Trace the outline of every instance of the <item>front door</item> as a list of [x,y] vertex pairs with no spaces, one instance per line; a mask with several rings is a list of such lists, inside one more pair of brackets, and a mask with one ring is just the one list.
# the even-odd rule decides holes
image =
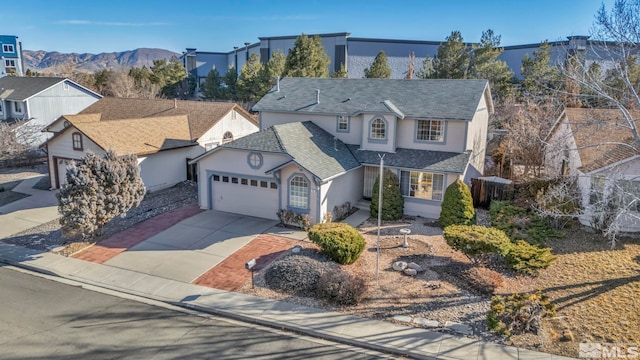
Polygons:
[[375,167],[365,166],[364,171],[364,180],[363,193],[363,197],[370,199],[372,196],[372,191],[375,181],[379,174],[379,168]]

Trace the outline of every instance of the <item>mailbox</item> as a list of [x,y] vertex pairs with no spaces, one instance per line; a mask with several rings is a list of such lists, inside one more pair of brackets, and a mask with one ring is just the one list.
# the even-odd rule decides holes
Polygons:
[[245,268],[248,270],[252,270],[252,269],[256,264],[256,260],[254,259],[252,259],[245,264]]

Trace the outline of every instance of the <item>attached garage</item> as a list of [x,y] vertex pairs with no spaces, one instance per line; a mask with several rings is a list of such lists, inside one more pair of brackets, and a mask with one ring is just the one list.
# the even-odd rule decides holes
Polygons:
[[239,174],[221,174],[213,173],[210,178],[211,184],[210,201],[211,209],[233,213],[248,215],[257,217],[278,220],[277,214],[279,201],[278,188],[278,184],[271,178],[249,178],[245,175]]

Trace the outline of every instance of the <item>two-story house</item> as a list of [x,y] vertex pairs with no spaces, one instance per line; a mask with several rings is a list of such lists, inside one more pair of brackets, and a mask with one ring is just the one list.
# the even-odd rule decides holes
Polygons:
[[7,75],[20,76],[24,76],[22,54],[22,46],[17,36],[7,35],[0,35],[0,77],[3,77]]
[[68,79],[52,77],[27,77],[5,76],[0,79],[0,121],[25,121],[22,125],[16,129],[16,134],[20,143],[37,147],[46,141],[51,135],[42,131],[46,125],[52,122],[64,114],[75,114],[99,100],[102,96]]
[[467,179],[483,174],[488,121],[493,109],[488,82],[483,80],[322,79],[308,78],[284,78],[252,108],[259,112],[261,131],[223,145],[193,160],[198,163],[200,207],[275,219],[278,209],[287,209],[310,216],[313,222],[320,222],[328,212],[348,201],[352,203],[371,196],[373,183],[379,171],[380,156],[384,156],[384,166],[398,175],[405,200],[405,214],[434,218],[438,217],[445,188],[457,179]]

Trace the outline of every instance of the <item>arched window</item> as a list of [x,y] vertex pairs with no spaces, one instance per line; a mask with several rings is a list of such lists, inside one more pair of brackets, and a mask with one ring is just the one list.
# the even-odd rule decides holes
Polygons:
[[233,134],[229,131],[228,131],[224,133],[223,137],[222,142],[225,143],[229,142],[233,140]]
[[289,207],[293,208],[302,209],[309,209],[309,184],[307,179],[302,175],[295,175],[290,179],[289,184]]
[[380,118],[377,118],[371,122],[370,131],[370,138],[373,139],[385,139],[386,137],[386,124],[384,120]]
[[74,132],[72,135],[72,140],[73,150],[78,150],[82,151],[83,149],[82,137],[81,133],[77,132]]

